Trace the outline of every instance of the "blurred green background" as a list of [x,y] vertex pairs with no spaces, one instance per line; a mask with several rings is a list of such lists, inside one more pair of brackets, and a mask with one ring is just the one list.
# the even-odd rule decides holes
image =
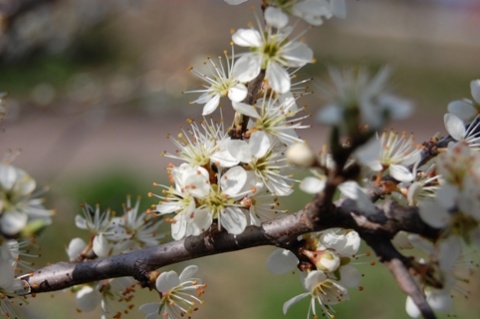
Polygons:
[[[182,91],[196,88],[201,84],[185,69],[229,48],[230,29],[243,27],[254,19],[250,6],[259,4],[252,0],[241,6],[229,6],[221,0],[162,1],[94,0],[0,1],[0,91],[8,92],[8,118],[1,124],[0,143],[2,153],[21,151],[14,163],[31,173],[39,183],[50,187],[47,205],[56,209],[55,223],[38,239],[43,247],[41,259],[35,261],[35,266],[66,260],[65,248],[71,238],[86,235],[74,227],[73,221],[82,202],[98,203],[119,212],[127,194],[143,196],[142,204],[145,209],[156,202],[145,195],[153,189],[152,182],[167,183],[164,169],[169,161],[159,155],[164,150],[175,151],[166,136],[176,134],[188,118],[200,119],[201,107],[187,105],[196,95],[181,95]],[[302,69],[300,76],[315,76],[310,88],[316,92],[325,76],[327,64],[352,65],[362,64],[375,68],[387,64],[394,67],[393,92],[411,100],[416,104],[415,115],[409,119],[392,125],[395,129],[414,132],[419,143],[437,132],[444,132],[442,117],[450,100],[470,97],[469,82],[480,77],[480,6],[476,0],[427,1],[413,0],[349,0],[346,20],[334,19],[306,33],[305,40],[314,48],[317,62]],[[307,302],[293,307],[285,317],[281,311],[283,302],[303,291],[296,273],[277,277],[267,272],[265,263],[272,246],[199,259],[200,275],[208,284],[204,305],[193,318],[306,318]],[[370,265],[371,260],[358,267],[365,275],[364,290],[351,292],[351,300],[337,307],[337,318],[407,318],[404,309],[405,298],[382,265]],[[93,318],[97,315],[77,313],[70,292],[59,292],[28,299],[34,307],[23,307],[31,318]],[[457,297],[455,311],[458,318],[478,318],[480,305],[474,302],[480,296],[478,275],[472,279],[470,302]],[[318,150],[325,141],[326,128],[314,126],[310,131],[299,133]],[[302,208],[310,197],[297,192],[295,197],[284,204],[291,212]],[[312,95],[301,101],[313,113],[323,104],[320,96]],[[153,300],[150,293],[145,292],[136,298],[139,304]],[[140,313],[133,312],[124,318],[140,318]],[[307,27],[300,22],[297,31]],[[173,269],[181,270],[183,265],[174,265]]]

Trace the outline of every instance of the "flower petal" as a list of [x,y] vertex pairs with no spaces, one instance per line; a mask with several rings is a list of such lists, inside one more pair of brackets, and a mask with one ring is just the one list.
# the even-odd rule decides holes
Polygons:
[[480,104],[480,79],[475,80],[471,81],[470,85],[471,89],[471,93],[473,98],[477,104]]
[[283,274],[288,272],[292,270],[299,262],[298,258],[290,251],[286,249],[275,249],[269,257],[267,261],[267,267],[270,272],[274,274]]
[[290,76],[288,72],[281,66],[275,62],[270,62],[267,67],[266,72],[266,77],[268,80],[270,85],[275,92],[282,94],[287,93],[290,89],[291,85]]
[[232,105],[235,110],[236,111],[244,115],[255,118],[259,118],[260,116],[257,111],[255,107],[256,106],[254,106],[244,103],[232,101]]
[[240,208],[234,207],[227,207],[222,214],[220,220],[222,226],[226,229],[228,233],[235,235],[241,234],[245,229],[247,225],[247,220],[245,215]]
[[464,140],[463,139],[465,136],[466,131],[465,126],[462,120],[454,114],[446,113],[444,116],[444,124],[447,131],[456,141]]
[[244,47],[260,47],[263,43],[261,35],[257,30],[251,29],[238,29],[232,36],[232,41],[237,45]]
[[246,97],[248,93],[248,90],[244,84],[238,83],[238,84],[232,87],[228,90],[228,98],[232,101],[239,102],[243,101]]
[[247,82],[252,80],[257,77],[261,70],[261,56],[257,54],[253,53],[247,53],[243,55],[236,61],[232,70],[232,76],[236,79],[241,82]]
[[205,105],[203,109],[202,114],[204,116],[208,115],[214,112],[217,108],[219,104],[220,100],[220,94],[215,94],[215,95],[211,97],[211,98]]
[[305,177],[301,182],[299,186],[300,189],[305,192],[311,194],[316,194],[320,192],[325,188],[326,182],[325,180],[322,180],[315,177]]
[[287,15],[279,8],[274,7],[272,6],[268,6],[265,11],[264,13],[265,19],[267,24],[275,28],[280,29],[284,28],[288,23],[288,15]]

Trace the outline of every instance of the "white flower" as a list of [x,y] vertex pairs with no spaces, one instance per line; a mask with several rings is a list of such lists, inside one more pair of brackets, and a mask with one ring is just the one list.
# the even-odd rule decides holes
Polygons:
[[416,148],[413,141],[413,136],[408,137],[406,133],[398,134],[391,131],[388,133],[384,132],[380,137],[378,135],[365,144],[361,146],[356,150],[354,155],[362,164],[367,166],[372,170],[378,172],[388,171],[392,177],[399,181],[412,181],[414,177],[407,167],[417,162],[420,158],[420,149]]
[[331,103],[323,108],[318,114],[318,119],[321,123],[333,125],[339,125],[349,132],[354,132],[359,128],[357,126],[366,124],[374,128],[381,128],[388,119],[402,119],[408,117],[413,109],[410,103],[384,92],[390,73],[390,69],[385,67],[380,70],[372,79],[366,70],[362,69],[357,70],[353,69],[348,69],[341,71],[330,67],[329,72],[333,82],[333,87],[329,89],[324,90]]
[[308,319],[312,313],[317,318],[316,303],[321,307],[321,311],[330,319],[335,318],[332,314],[333,310],[331,306],[349,299],[349,294],[347,289],[338,282],[329,278],[321,271],[310,271],[304,281],[304,285],[307,292],[298,295],[285,302],[283,306],[283,311],[285,315],[290,306],[305,298],[311,297],[310,304],[307,316]]
[[457,143],[450,143],[446,152],[441,153],[437,158],[437,168],[442,178],[443,182],[436,192],[436,197],[431,200],[426,200],[420,203],[420,217],[429,225],[436,228],[445,228],[445,235],[455,234],[461,237],[468,242],[472,241],[476,244],[480,244],[477,239],[480,232],[479,226],[480,218],[480,170],[478,169],[480,164],[480,155],[469,148],[467,144],[463,142]]
[[113,226],[112,232],[117,235],[114,250],[119,253],[123,253],[134,250],[157,245],[161,242],[159,241],[164,238],[164,234],[160,231],[160,227],[163,222],[164,221],[149,211],[145,211],[139,214],[140,199],[138,197],[134,206],[132,206],[130,196],[127,196],[127,203],[123,205],[124,213],[121,217],[114,218],[112,222]]
[[227,68],[224,67],[221,57],[218,57],[219,61],[218,65],[213,62],[211,58],[208,58],[210,68],[205,74],[191,67],[190,70],[201,79],[207,82],[205,89],[199,90],[187,91],[184,93],[202,93],[202,95],[190,103],[205,104],[201,115],[205,116],[214,112],[218,107],[221,97],[227,96],[231,101],[240,102],[247,96],[247,88],[243,84],[238,82],[232,75],[234,64],[234,57],[232,51],[232,58],[230,63],[228,63],[229,58],[225,50],[224,54],[227,61]]
[[40,222],[44,225],[48,225],[51,221],[51,216],[53,215],[53,211],[45,209],[42,204],[43,200],[38,197],[39,193],[33,193],[36,187],[36,183],[34,179],[24,171],[11,165],[0,162],[0,232],[5,235],[12,236],[16,235],[22,231],[32,221]]
[[282,29],[275,32],[269,27],[265,33],[252,29],[239,29],[231,36],[234,43],[240,46],[250,48],[250,52],[241,54],[240,58],[236,62],[232,72],[233,76],[240,82],[247,82],[253,80],[259,74],[262,69],[266,71],[266,78],[273,90],[281,94],[288,92],[291,86],[290,75],[283,67],[301,67],[313,60],[313,52],[306,44],[296,41],[292,41],[288,40],[289,31]]
[[165,214],[176,213],[175,217],[169,221],[172,223],[172,237],[176,240],[192,235],[198,235],[212,224],[212,212],[197,209],[196,198],[202,198],[210,192],[209,173],[203,167],[193,166],[183,163],[178,167],[170,169],[169,173],[171,180],[175,182],[175,187],[168,187],[160,185],[166,189],[163,192],[165,196],[155,195],[161,199],[161,202],[157,205],[156,209],[161,215]]
[[129,277],[121,277],[101,281],[90,284],[83,285],[80,289],[76,291],[76,302],[77,310],[81,312],[90,312],[94,310],[99,306],[101,307],[102,314],[101,318],[116,318],[133,307],[130,301],[133,297],[135,281]]
[[[309,24],[317,26],[322,24],[324,19],[329,19],[334,15],[341,18],[345,18],[346,14],[346,9],[345,0],[286,0],[273,0],[269,2],[276,7],[267,7],[267,11],[271,8],[275,8],[277,10],[283,10],[282,14],[286,16],[286,13],[291,14],[303,19]],[[237,5],[248,0],[226,0],[224,1],[231,5]],[[282,28],[286,21],[279,25],[273,22],[267,20],[268,24],[277,28]],[[280,13],[275,12],[282,21],[286,18],[280,15]],[[266,11],[265,14],[267,18],[267,12]]]
[[111,230],[113,217],[110,210],[103,212],[100,210],[100,206],[97,204],[94,211],[90,205],[86,204],[82,206],[83,216],[79,215],[75,215],[75,223],[78,228],[82,229],[89,230],[90,234],[94,236],[92,248],[95,254],[100,257],[104,257],[110,255],[114,247],[114,243],[109,238],[111,235],[115,239],[116,234],[110,232]]
[[224,140],[229,138],[224,128],[223,118],[218,125],[212,121],[208,122],[204,120],[199,126],[196,122],[191,122],[190,130],[181,132],[176,139],[172,139],[173,143],[178,147],[178,151],[176,154],[164,153],[165,157],[182,160],[193,166],[204,166],[209,165],[211,156],[215,153]]
[[469,125],[466,129],[464,121],[454,114],[446,113],[444,116],[444,124],[447,131],[454,140],[459,141],[463,141],[473,148],[480,148],[480,133],[479,129],[480,125],[480,116],[477,115]]
[[[257,107],[259,111],[255,114],[249,115],[256,120],[250,128],[252,130],[264,131],[270,135],[278,138],[284,144],[289,145],[295,142],[302,142],[304,141],[297,136],[296,129],[302,129],[309,128],[310,126],[302,124],[302,120],[308,118],[308,115],[304,116],[294,117],[304,109],[302,108],[298,108],[296,104],[293,96],[290,92],[275,98],[271,95],[267,97],[266,92],[263,98],[258,100],[255,111]],[[242,109],[237,110],[242,113]]]
[[185,268],[179,276],[175,271],[162,272],[156,279],[155,286],[161,297],[160,302],[144,304],[138,309],[146,315],[145,319],[154,319],[158,318],[165,319],[179,319],[188,316],[198,309],[197,307],[204,302],[199,298],[204,292],[206,285],[202,284],[199,279],[192,276],[198,271],[198,267],[194,265],[190,265]]
[[287,196],[293,191],[291,185],[293,180],[283,172],[287,166],[287,162],[283,154],[283,147],[280,145],[275,145],[271,138],[264,131],[254,131],[250,136],[248,142],[244,140],[230,140],[225,143],[225,149],[212,157],[219,165],[227,167],[243,163],[248,165],[247,169],[253,172],[258,179],[269,191],[278,196]]
[[[334,228],[300,237],[306,241],[306,247],[302,250],[302,254],[309,258],[312,264],[316,266],[318,270],[325,272],[329,278],[341,280],[343,285],[347,287],[354,287],[358,286],[361,277],[357,270],[348,264],[356,255],[360,246],[361,240],[358,234],[354,231],[338,228]],[[282,274],[292,270],[299,262],[296,256],[287,250],[283,249],[278,249],[271,254],[267,262],[267,267],[273,274]],[[340,274],[345,273],[345,276]]]
[[[417,272],[420,281],[420,285],[424,290],[427,302],[434,311],[447,312],[451,309],[453,304],[452,293],[457,292],[467,298],[468,291],[459,285],[468,283],[468,279],[471,275],[471,268],[473,263],[471,261],[463,260],[461,239],[456,236],[451,236],[443,240],[436,243],[435,245],[417,235],[409,235],[409,239],[413,245],[428,254],[429,261],[421,260],[416,266],[421,270]],[[406,311],[409,316],[416,318],[420,316],[420,311],[414,303],[412,299],[408,297],[406,303]],[[464,265],[468,265],[466,269]]]
[[449,103],[448,108],[448,112],[453,114],[460,118],[463,122],[469,123],[473,118],[479,114],[480,96],[480,80],[477,79],[470,82],[471,94],[474,101],[468,99],[458,100]]

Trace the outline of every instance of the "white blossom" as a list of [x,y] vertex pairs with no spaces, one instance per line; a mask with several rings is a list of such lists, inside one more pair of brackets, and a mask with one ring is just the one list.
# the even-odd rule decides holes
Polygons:
[[339,125],[349,132],[358,128],[358,126],[366,124],[373,128],[382,128],[388,119],[402,119],[408,117],[412,110],[411,103],[384,92],[385,90],[390,73],[390,68],[382,68],[372,79],[366,69],[346,69],[342,71],[335,68],[330,68],[329,72],[333,82],[333,87],[324,89],[324,91],[330,102],[330,103],[319,112],[317,118],[321,123],[333,125]]
[[233,77],[232,73],[235,63],[233,52],[232,53],[231,62],[228,62],[229,58],[225,50],[224,54],[227,61],[227,67],[225,68],[221,57],[217,57],[219,61],[218,65],[209,58],[208,57],[207,71],[204,73],[192,67],[190,69],[195,75],[206,82],[207,82],[204,89],[187,91],[184,93],[202,93],[202,95],[190,103],[204,104],[202,115],[205,116],[214,112],[219,105],[221,98],[227,96],[233,102],[241,102],[247,95],[247,89],[244,84],[241,83]]
[[204,293],[206,285],[202,284],[200,279],[193,277],[198,270],[197,265],[189,265],[179,275],[174,271],[163,272],[156,278],[155,286],[160,295],[160,302],[150,303],[144,304],[139,307],[140,311],[146,314],[145,319],[154,319],[158,318],[165,319],[180,319],[190,315],[197,310],[198,306],[204,304],[200,297]]
[[10,236],[18,235],[32,221],[40,222],[44,225],[50,224],[52,216],[54,212],[43,207],[43,199],[39,197],[39,193],[34,193],[36,186],[35,180],[25,171],[8,164],[0,162],[0,233]]
[[320,306],[322,313],[330,319],[334,319],[333,312],[334,312],[331,306],[349,299],[349,295],[348,290],[337,281],[329,278],[321,271],[310,271],[304,281],[304,285],[307,292],[298,295],[285,302],[283,306],[284,315],[292,305],[305,298],[310,298],[310,304],[307,316],[309,319],[312,313],[314,317],[317,317],[316,303]]
[[239,82],[247,82],[252,80],[257,77],[261,70],[265,70],[267,79],[269,84],[273,90],[281,94],[288,92],[291,86],[290,74],[283,67],[301,67],[313,60],[313,52],[306,44],[296,41],[288,39],[289,34],[289,30],[283,29],[273,32],[272,28],[267,28],[267,32],[262,32],[252,29],[238,29],[232,36],[233,42],[237,45],[250,48],[250,52],[241,54],[233,68],[232,74]]

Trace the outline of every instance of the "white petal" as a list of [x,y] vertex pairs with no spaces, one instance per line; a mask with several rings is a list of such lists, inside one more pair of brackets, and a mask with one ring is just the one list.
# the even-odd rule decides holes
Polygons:
[[289,308],[294,304],[307,297],[311,295],[310,294],[309,292],[305,292],[287,300],[283,305],[283,314],[287,314],[288,308]]
[[238,164],[239,164],[239,160],[235,157],[227,150],[220,150],[222,151],[215,152],[210,158],[213,163],[222,167],[232,167]]
[[169,271],[165,272],[162,272],[156,280],[156,289],[160,292],[165,293],[180,285],[180,282],[178,274],[174,271]]
[[84,240],[78,237],[71,240],[67,249],[67,253],[70,260],[72,260],[78,257],[86,246],[86,244]]
[[480,104],[480,79],[476,79],[478,80],[474,80],[470,82],[471,92],[472,96],[477,104]]
[[405,167],[406,166],[393,164],[389,166],[389,174],[394,178],[399,181],[404,182],[408,182],[413,180],[413,174]]
[[184,214],[178,214],[174,217],[174,221],[171,226],[171,234],[173,239],[178,240],[183,239],[181,238],[185,237],[186,231],[186,220]]
[[431,226],[435,228],[442,228],[446,226],[450,222],[451,218],[450,214],[438,204],[436,202],[429,200],[420,203],[419,210],[419,214],[423,221]]
[[355,288],[359,286],[361,281],[362,276],[360,272],[354,267],[350,265],[347,265],[340,267],[340,279],[341,277],[340,284],[343,286],[349,288]]
[[210,93],[206,92],[202,94],[196,99],[190,103],[203,104],[207,103],[212,99],[212,95]]
[[339,18],[343,18],[342,19],[346,18],[346,5],[345,0],[331,0],[330,4],[334,15]]
[[211,188],[208,177],[207,177],[201,173],[200,169],[203,170],[203,168],[199,166],[199,170],[186,178],[184,186],[186,192],[199,199],[203,198],[209,194]]
[[237,5],[245,2],[248,0],[225,0],[226,3],[232,5]]
[[[160,306],[160,303],[156,302],[151,302],[153,303],[142,304],[139,308],[140,311],[148,315],[154,314],[152,315],[156,316],[153,318],[158,318],[158,314]],[[148,316],[144,319],[150,319],[150,317]]]
[[467,122],[472,118],[478,113],[476,109],[472,104],[470,101],[462,100],[455,100],[457,101],[450,102],[448,105],[448,112],[453,114],[457,116],[464,121]]
[[261,64],[262,60],[260,55],[253,53],[248,53],[241,56],[235,63],[232,72],[232,76],[236,79],[241,82],[247,82],[252,80],[257,77],[261,70]]
[[83,286],[76,294],[76,307],[82,311],[87,312],[93,311],[99,303],[100,299],[101,301],[101,296],[99,292],[95,289],[89,286]]
[[235,110],[236,111],[244,115],[255,118],[259,118],[260,116],[257,111],[255,107],[251,105],[244,103],[232,101],[232,105]]
[[243,140],[231,140],[228,144],[227,149],[228,151],[238,162],[249,163],[252,161],[252,154],[250,150],[249,143]]
[[247,220],[245,215],[240,208],[234,207],[227,207],[222,214],[220,218],[221,224],[227,231],[229,233],[235,235],[241,234],[245,229],[247,225]]
[[265,132],[261,131],[255,131],[250,137],[249,142],[249,146],[252,156],[253,156],[258,159],[263,157],[271,148],[271,142],[268,136]]
[[383,94],[377,99],[381,106],[388,111],[391,118],[398,120],[404,119],[408,117],[412,114],[413,108],[412,104],[408,101],[389,94]]
[[192,214],[190,214],[191,218],[187,220],[187,228],[186,235],[188,236],[192,235],[196,236],[200,234],[209,228],[213,222],[212,217],[212,212],[207,209],[196,209]]
[[320,110],[317,114],[316,118],[319,123],[330,125],[336,125],[340,123],[343,119],[343,110],[342,108],[335,105],[328,105]]
[[301,67],[308,63],[313,62],[313,51],[305,43],[299,42],[289,42],[284,48],[282,52],[282,58],[286,59],[288,67]]
[[381,151],[381,145],[380,140],[376,137],[372,137],[367,143],[359,147],[354,153],[354,157],[357,158],[360,163],[367,166],[374,171],[380,171],[382,168],[379,158]]
[[278,29],[281,29],[285,27],[288,23],[288,15],[286,15],[281,9],[274,7],[270,6],[265,10],[264,15],[267,24]]
[[17,180],[17,170],[13,166],[0,163],[0,184],[4,190],[11,190]]
[[290,85],[291,85],[289,73],[281,66],[275,62],[270,62],[266,70],[266,77],[268,80],[270,85],[274,91],[283,94],[290,91]]
[[223,193],[233,197],[237,195],[243,188],[247,180],[247,174],[245,169],[240,166],[235,166],[227,171],[221,178],[220,185]]
[[0,220],[1,224],[1,229],[4,234],[9,235],[16,235],[23,230],[27,223],[28,219],[27,213],[19,212],[15,211],[13,212],[4,212]]
[[220,100],[220,94],[215,94],[215,95],[211,97],[211,98],[205,105],[203,109],[202,114],[204,116],[208,115],[214,112],[217,108],[219,104]]
[[305,279],[304,284],[305,288],[309,291],[312,291],[318,284],[327,280],[327,277],[324,272],[316,270],[312,271],[310,271]]
[[110,251],[111,246],[103,233],[100,233],[94,237],[93,244],[93,250],[96,255],[100,257],[105,257],[109,255],[111,250]]
[[310,296],[310,293],[308,291],[307,293],[303,293],[293,297],[285,302],[283,306],[283,313],[286,314],[288,310],[292,305],[309,296]]
[[238,29],[232,36],[232,41],[237,45],[245,47],[260,47],[263,43],[261,35],[257,30],[251,29]]
[[408,315],[413,318],[418,318],[421,314],[418,308],[413,301],[409,295],[406,300],[406,303],[405,308]]
[[454,139],[458,141],[462,140],[464,139],[466,130],[465,131],[465,126],[462,120],[454,114],[446,113],[444,116],[444,124],[447,131]]
[[243,101],[246,97],[248,93],[248,90],[245,85],[244,85],[240,83],[232,87],[228,90],[228,98],[232,101],[239,102]]
[[358,209],[371,214],[375,212],[375,207],[368,196],[364,192],[355,181],[350,181],[348,182],[341,183],[338,187],[342,194],[347,197],[351,199],[355,200]]
[[317,26],[322,24],[324,18],[328,19],[332,17],[332,9],[326,1],[322,0],[307,0],[296,3],[292,8],[292,13],[297,16],[305,20],[309,24]]
[[302,180],[299,186],[300,189],[305,192],[311,194],[316,194],[324,190],[326,184],[325,180],[322,180],[315,177],[306,177],[306,178]]
[[457,236],[450,236],[441,242],[439,254],[438,253],[439,259],[439,265],[442,270],[447,273],[450,273],[462,254],[463,247],[462,240]]
[[198,266],[194,265],[190,265],[186,267],[185,268],[182,272],[179,277],[179,281],[182,282],[183,282],[193,277],[193,275],[197,273],[198,269]]
[[267,261],[267,266],[268,270],[274,274],[283,274],[288,272],[294,269],[294,268],[299,262],[298,258],[290,251],[286,249],[275,249],[269,257]]
[[432,307],[433,310],[441,312],[446,312],[450,310],[453,304],[452,299],[450,293],[446,290],[433,290],[428,294],[427,295],[427,300],[428,304]]
[[359,235],[356,231],[351,231],[346,234],[346,242],[342,249],[336,248],[338,249],[338,253],[342,255],[343,256],[351,256],[355,255],[358,251],[360,247],[361,241],[361,239]]

